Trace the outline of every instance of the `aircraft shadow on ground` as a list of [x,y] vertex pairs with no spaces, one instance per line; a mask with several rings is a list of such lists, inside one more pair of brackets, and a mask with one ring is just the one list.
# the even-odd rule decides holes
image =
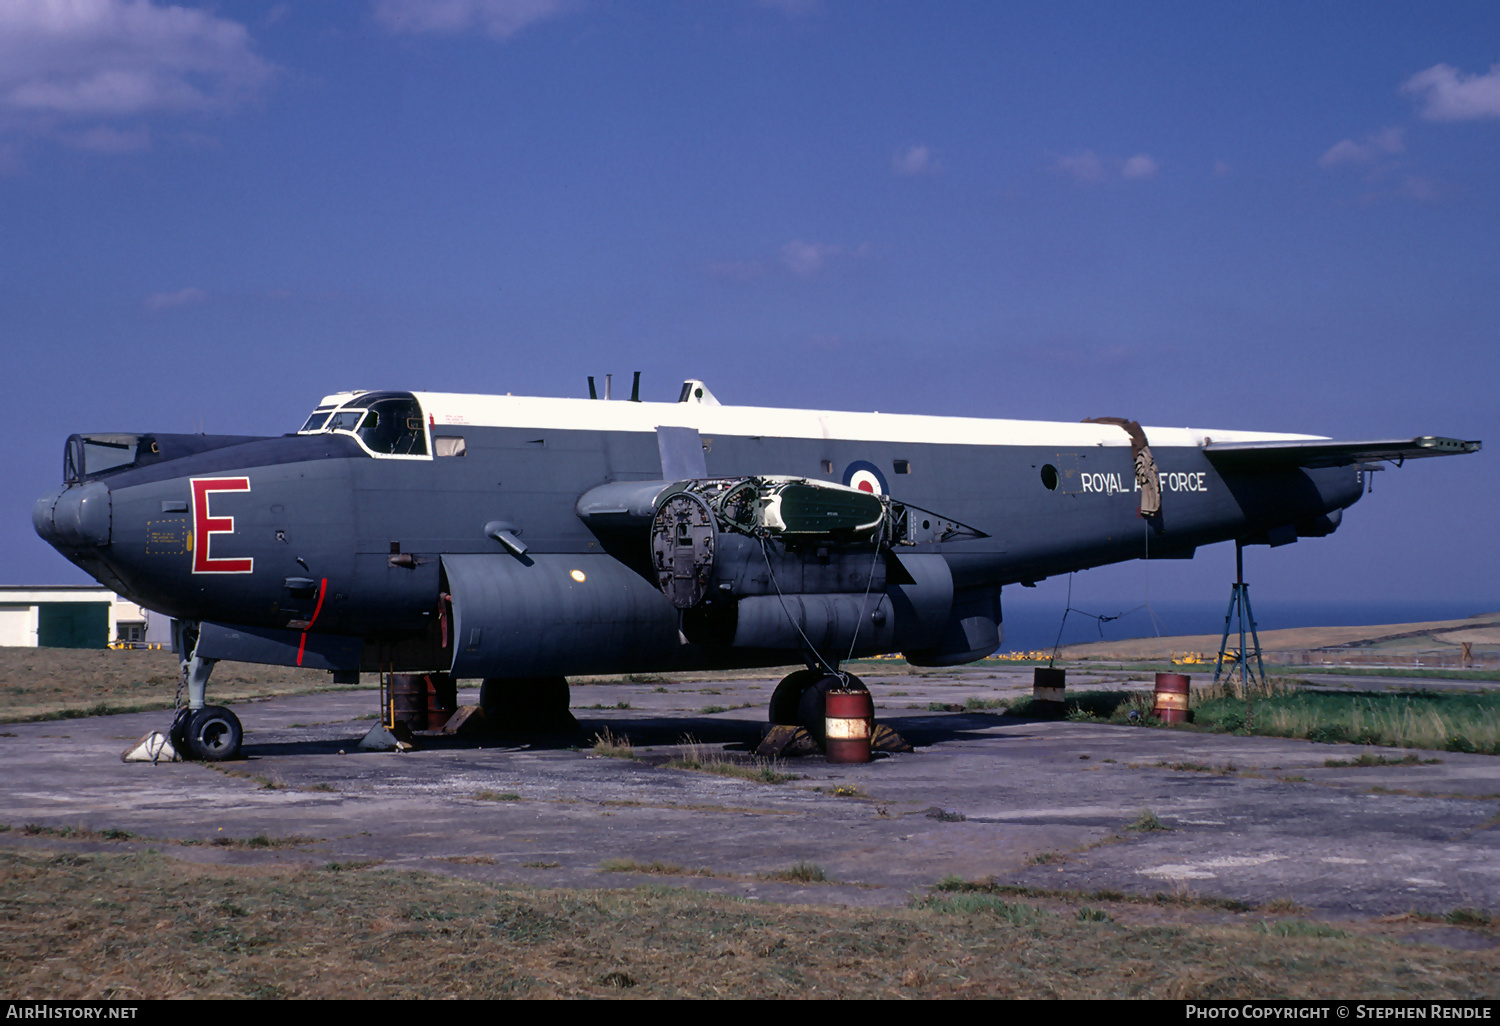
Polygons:
[[[759,722],[729,721],[703,717],[651,717],[639,719],[579,720],[578,731],[526,733],[495,731],[461,735],[421,732],[415,736],[418,751],[459,751],[492,748],[522,748],[547,751],[588,750],[606,730],[615,739],[627,740],[634,747],[662,747],[695,743],[741,753],[754,752],[762,737],[765,726]],[[876,722],[890,727],[918,750],[947,742],[989,739],[999,741],[1030,737],[1030,733],[1009,735],[1001,740],[986,732],[1000,724],[1020,724],[1028,721],[981,712],[954,714],[882,718]],[[243,753],[247,759],[315,755],[355,754],[364,730],[346,737],[273,741],[246,740]]]

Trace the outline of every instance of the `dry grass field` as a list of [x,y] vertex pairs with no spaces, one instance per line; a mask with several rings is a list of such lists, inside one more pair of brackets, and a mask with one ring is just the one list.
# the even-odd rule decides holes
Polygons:
[[655,885],[628,890],[552,890],[499,886],[371,866],[217,866],[187,863],[150,850],[122,853],[0,848],[0,991],[12,999],[589,997],[860,998],[1490,998],[1500,995],[1500,955],[1397,942],[1394,922],[1331,925],[1298,919],[1294,909],[1240,912],[1159,901],[1130,903],[1107,896],[1019,898],[954,884],[905,909],[780,906]]
[[[0,647],[0,722],[7,722],[172,708],[179,677],[178,657],[168,651]],[[253,698],[337,688],[326,671],[222,662],[215,670],[210,684],[212,699],[222,705]]]

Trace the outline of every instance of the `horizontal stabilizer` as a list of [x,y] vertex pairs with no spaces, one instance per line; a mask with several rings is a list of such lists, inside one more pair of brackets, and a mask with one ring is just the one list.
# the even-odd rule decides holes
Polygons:
[[1359,441],[1310,440],[1215,443],[1204,444],[1203,451],[1216,464],[1248,469],[1294,467],[1323,467],[1391,461],[1399,463],[1409,459],[1472,453],[1481,449],[1481,441],[1432,436],[1422,436],[1410,439]]

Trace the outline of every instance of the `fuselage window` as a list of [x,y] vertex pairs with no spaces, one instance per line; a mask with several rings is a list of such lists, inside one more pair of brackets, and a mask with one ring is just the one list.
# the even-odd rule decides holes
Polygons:
[[435,436],[433,440],[434,455],[440,457],[460,457],[466,455],[466,446],[465,439],[460,436]]

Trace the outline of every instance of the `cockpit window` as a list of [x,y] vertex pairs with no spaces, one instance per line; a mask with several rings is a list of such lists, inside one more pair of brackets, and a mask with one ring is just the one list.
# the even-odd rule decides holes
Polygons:
[[[99,434],[95,435],[74,435],[68,439],[65,449],[64,479],[68,484],[78,483],[88,476],[94,476],[112,470],[133,465],[137,459],[137,448],[142,436],[126,434]],[[152,441],[148,451],[154,452],[156,444]]]
[[350,431],[354,430],[365,415],[365,411],[361,410],[339,412],[333,414],[326,425],[326,431],[345,430]]
[[388,398],[373,402],[358,430],[359,435],[373,452],[397,455],[426,455],[426,440],[420,406],[414,398]]
[[424,418],[420,404],[411,393],[387,391],[363,392],[338,406],[322,406],[316,409],[302,428],[301,433],[326,432],[354,432],[371,452],[378,455],[427,456],[427,448]]

